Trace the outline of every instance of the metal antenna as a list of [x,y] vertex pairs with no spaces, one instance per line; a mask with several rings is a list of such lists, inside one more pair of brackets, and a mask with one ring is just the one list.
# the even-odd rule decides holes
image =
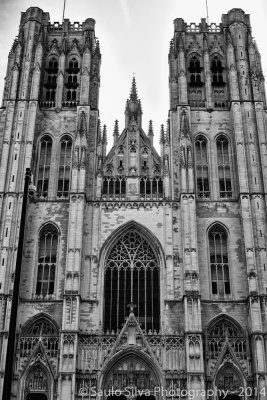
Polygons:
[[66,0],[64,0],[63,13],[62,22],[64,22],[65,8],[65,6]]
[[209,24],[209,20],[208,7],[208,0],[206,0],[206,8],[207,20],[207,24]]

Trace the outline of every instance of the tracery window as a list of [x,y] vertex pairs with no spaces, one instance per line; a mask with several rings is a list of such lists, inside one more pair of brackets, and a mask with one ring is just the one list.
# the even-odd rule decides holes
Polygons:
[[51,223],[42,229],[40,233],[39,245],[38,266],[37,278],[36,289],[36,295],[44,297],[54,294],[55,286],[55,278],[57,258],[58,237],[58,233],[55,227]]
[[57,196],[60,197],[68,197],[69,193],[70,185],[71,160],[72,150],[72,141],[68,136],[64,136],[66,137],[63,137],[60,143],[60,156],[58,174],[58,183]]
[[58,357],[59,340],[59,336],[58,331],[54,325],[47,319],[43,317],[38,318],[27,328],[22,330],[22,333],[20,337],[19,349],[20,353],[20,357],[27,357],[31,356],[36,347],[37,343],[41,341],[44,349],[46,353],[49,357]]
[[76,101],[77,99],[77,89],[79,84],[78,82],[79,72],[80,70],[78,60],[74,57],[72,57],[69,61],[68,65],[66,69],[67,81],[65,85],[67,90],[66,95],[66,100],[69,101]]
[[44,136],[41,140],[39,144],[38,165],[37,172],[37,193],[39,196],[46,197],[48,196],[49,179],[52,149],[52,139],[48,136]]
[[212,295],[218,295],[223,297],[230,294],[230,280],[229,269],[227,239],[227,234],[224,228],[220,225],[216,223],[209,231],[209,247],[210,263],[211,277]]
[[210,198],[209,175],[208,161],[207,146],[207,141],[205,137],[201,135],[198,135],[195,141],[195,158],[196,172],[197,194],[198,198]]
[[220,135],[217,139],[216,143],[217,151],[218,170],[219,186],[219,192],[220,198],[231,198],[232,196],[231,172],[230,164],[229,145],[229,141],[224,135]]
[[49,59],[47,68],[45,69],[46,73],[46,80],[44,86],[46,88],[45,95],[45,100],[54,102],[56,93],[57,83],[58,65],[58,61],[56,57],[53,57]]
[[208,330],[207,344],[208,346],[208,353],[209,359],[213,360],[217,360],[224,348],[226,340],[235,355],[238,359],[242,360],[246,359],[248,355],[247,352],[248,349],[247,338],[244,332],[237,325],[225,318],[221,318],[211,326]]
[[103,195],[116,196],[125,195],[126,193],[126,182],[125,178],[117,177],[119,178],[108,177],[104,177],[103,182],[103,186],[102,193]]
[[201,69],[200,60],[198,56],[194,55],[190,58],[189,67],[189,75],[190,77],[189,82],[191,86],[197,86],[202,85],[201,76]]
[[135,308],[134,312],[140,323],[142,328],[146,331],[153,330],[159,330],[159,315],[160,311],[159,302],[159,274],[157,258],[152,248],[145,238],[134,229],[130,229],[127,233],[123,234],[109,253],[105,265],[105,313],[104,322],[105,330],[115,330],[121,329],[129,312],[128,304],[134,303]]
[[[230,364],[226,364],[219,372],[216,379],[216,385],[219,390],[227,390],[230,392],[235,392],[239,390],[243,385],[242,386],[242,381],[239,374],[235,368],[231,365]],[[240,396],[236,396],[237,399]]]
[[43,370],[39,367],[36,367],[31,371],[26,380],[25,390],[30,391],[47,391],[48,387],[48,380],[46,375]]
[[140,189],[139,187],[141,197],[144,196],[148,198],[155,198],[162,197],[163,195],[163,182],[162,178],[158,177],[152,178],[146,177],[142,177],[140,180]]
[[223,74],[223,67],[221,59],[220,59],[218,55],[214,56],[211,62],[212,81],[212,85],[215,86],[220,86],[224,85]]

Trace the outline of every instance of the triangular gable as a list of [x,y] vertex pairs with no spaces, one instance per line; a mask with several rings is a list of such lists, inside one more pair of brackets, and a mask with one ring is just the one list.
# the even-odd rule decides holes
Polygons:
[[159,366],[159,363],[141,328],[132,310],[131,310],[130,314],[127,319],[112,349],[106,358],[104,364],[105,367],[114,356],[116,354],[121,351],[125,350],[134,349],[139,351],[145,353],[150,356],[155,363]]
[[224,344],[220,355],[214,367],[213,374],[212,372],[212,377],[215,378],[219,369],[225,364],[230,362],[231,363],[239,369],[237,370],[242,371],[243,375],[247,375],[247,369],[245,363],[241,363],[239,359],[236,356],[234,352],[231,347],[231,346],[227,339]]
[[42,366],[46,369],[47,369],[50,375],[50,376],[54,376],[55,370],[51,364],[47,356],[44,348],[42,344],[42,339],[40,338],[34,349],[32,354],[27,361],[23,369],[23,374],[28,373],[29,369],[33,366],[37,364],[41,365]]
[[[130,125],[128,129],[124,129],[120,136],[118,138],[115,145],[111,149],[106,158],[104,163],[104,167],[112,163],[113,158],[117,155],[119,148],[123,147],[126,150],[128,146],[131,142],[131,129],[135,134],[139,135],[139,150],[146,148],[150,150],[150,158],[152,155],[154,162],[160,165],[160,158],[156,150],[151,143],[149,139],[143,130],[138,128],[138,126],[134,120],[133,120]],[[129,136],[129,143],[126,143]]]

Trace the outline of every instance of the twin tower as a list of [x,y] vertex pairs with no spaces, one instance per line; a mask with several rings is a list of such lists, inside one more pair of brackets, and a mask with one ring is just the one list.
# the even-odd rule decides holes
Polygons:
[[[160,155],[153,146],[154,135],[152,121],[146,133],[142,126],[142,109],[134,78],[126,105],[124,129],[120,131],[116,120],[113,135],[113,146],[107,155],[107,132],[99,120],[100,46],[95,37],[95,20],[88,18],[82,23],[50,23],[48,14],[35,6],[22,13],[18,36],[9,54],[2,107],[0,113],[0,391],[6,384],[6,359],[11,325],[16,323],[10,399],[27,400],[122,400],[153,400],[222,399],[224,394],[227,400],[256,399],[265,400],[267,395],[267,235],[266,200],[267,190],[266,105],[265,88],[259,52],[252,36],[249,16],[240,9],[234,9],[223,15],[221,24],[209,24],[203,18],[199,24],[187,24],[181,17],[174,20],[174,32],[169,51],[169,82],[170,106],[167,125],[160,129]],[[32,172],[31,188],[27,201],[19,293],[14,291],[25,172],[28,167]],[[16,293],[19,298],[16,321],[12,317],[12,303]]]

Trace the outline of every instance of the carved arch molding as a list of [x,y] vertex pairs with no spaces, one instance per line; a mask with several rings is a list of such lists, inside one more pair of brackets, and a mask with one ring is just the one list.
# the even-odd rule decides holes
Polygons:
[[141,358],[134,355],[129,355],[121,359],[113,365],[107,374],[105,380],[104,378],[103,387],[106,393],[111,392],[115,390],[119,390],[123,394],[127,394],[127,390],[129,391],[131,387],[140,390],[153,392],[155,388],[159,386],[159,382],[157,377],[155,373],[149,364]]

